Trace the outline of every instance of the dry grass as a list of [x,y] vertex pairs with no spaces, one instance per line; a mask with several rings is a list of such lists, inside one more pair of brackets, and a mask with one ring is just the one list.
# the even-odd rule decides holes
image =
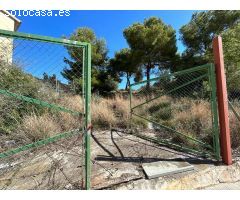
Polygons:
[[125,97],[117,96],[114,98],[110,99],[106,99],[105,102],[108,106],[108,107],[117,119],[115,125],[115,126],[123,128],[126,128],[128,125],[130,119],[130,115],[129,111],[130,109],[129,100],[124,98]]
[[71,96],[67,95],[69,96],[64,96],[58,99],[57,104],[72,110],[80,112],[83,112],[83,102],[82,98],[78,95]]
[[[200,140],[209,144],[212,145],[212,127],[211,114],[210,103],[206,101],[202,101],[204,100],[194,102],[194,101],[187,99],[183,99],[179,101],[179,105],[186,105],[184,110],[183,108],[180,112],[178,111],[174,112],[174,116],[172,120],[172,124],[174,124],[176,129],[177,130],[192,138]],[[190,140],[188,140],[184,137],[175,136],[177,137],[172,140],[180,141],[178,142],[193,146],[197,146],[197,144]]]
[[96,97],[94,97],[92,103],[92,122],[95,128],[108,128],[111,126],[115,126],[117,122],[117,119],[108,103],[107,99],[100,98]]
[[55,135],[61,131],[61,130],[58,124],[53,118],[53,117],[48,114],[45,114],[41,116],[37,116],[34,114],[30,114],[32,115],[26,116],[24,117],[21,125],[19,128],[24,134],[27,138],[33,141],[36,141],[40,139],[49,137]]
[[[136,110],[137,114],[138,114],[158,123],[173,129],[186,135],[191,137],[191,138],[200,140],[212,145],[212,123],[210,103],[205,100],[194,99],[185,97],[183,98],[175,98],[168,96],[163,96],[153,101],[148,104],[143,106],[142,109]],[[161,135],[162,139],[165,137],[179,144],[184,144],[188,146],[196,147],[199,144],[188,139],[184,136],[176,134],[173,132],[167,131],[163,129],[160,129],[160,133],[156,133]]]
[[[190,100],[180,100],[180,105],[186,105],[189,107],[185,109],[184,109],[179,112],[180,111],[175,111],[174,114],[174,119],[173,119],[175,123],[178,128],[185,131],[186,132],[190,132],[190,135],[204,135],[206,129],[210,129],[212,125],[211,118],[211,113],[210,104],[207,102],[202,100],[200,101],[195,102]],[[185,103],[182,102],[185,101]]]
[[230,114],[229,123],[230,121],[231,137],[232,147],[235,148],[236,148],[240,147],[240,123],[238,119],[237,119],[233,113]]
[[[235,114],[234,114],[232,110],[230,110],[229,117],[230,129],[231,133],[231,137],[232,147],[235,148],[239,148],[240,146],[240,123]],[[235,110],[239,115],[240,111],[240,103],[237,101],[236,101],[232,102],[232,103]]]
[[80,117],[79,117],[75,115],[73,115],[69,113],[60,112],[56,117],[55,115],[55,120],[58,124],[61,129],[61,132],[72,131],[70,130],[76,129],[82,127],[83,123]]
[[[50,113],[46,112],[45,114],[38,116],[33,113],[24,117],[18,129],[22,131],[20,132],[27,138],[34,141],[54,135],[58,133],[72,130],[78,128],[82,127],[82,120],[77,116],[68,113],[62,112],[58,112]],[[107,129],[110,127],[116,127],[126,128],[130,118],[129,113],[129,100],[122,98],[124,97],[119,96],[111,99],[103,98],[97,96],[93,96],[91,105],[92,111],[92,123],[95,129]],[[68,96],[62,97],[57,100],[57,104],[75,111],[83,112],[83,102],[80,96],[74,96]]]
[[[175,129],[187,135],[211,144],[212,140],[212,127],[210,103],[204,100],[195,100],[187,98],[174,99],[168,96],[164,96],[146,105],[145,105],[136,110],[140,115],[158,122]],[[82,121],[80,118],[64,112],[56,112],[52,113],[48,113],[38,116],[33,113],[27,116],[24,116],[23,120],[18,129],[24,136],[32,141],[34,141],[54,135],[58,133],[73,130],[82,126]],[[110,127],[127,128],[130,124],[129,100],[121,96],[117,96],[114,98],[104,98],[97,96],[93,96],[91,105],[92,109],[92,123],[95,129],[109,129]],[[57,103],[62,106],[69,108],[73,110],[83,112],[83,102],[80,96],[66,96],[58,99]],[[239,132],[240,128],[240,124],[232,114],[230,118],[233,146],[239,146],[240,136]],[[192,146],[196,145],[184,137],[172,134],[172,140],[179,143],[183,143]],[[147,129],[147,122],[138,118],[133,118],[133,122],[134,126],[143,129]],[[140,98],[136,98],[134,104],[136,105],[145,101]],[[164,112],[170,112],[166,114],[164,116]],[[156,111],[154,111],[154,106],[156,107]]]

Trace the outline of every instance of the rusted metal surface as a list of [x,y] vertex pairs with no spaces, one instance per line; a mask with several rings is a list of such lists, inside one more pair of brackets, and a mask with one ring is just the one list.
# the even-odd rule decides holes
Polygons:
[[231,140],[230,138],[229,117],[227,93],[226,80],[224,68],[223,48],[222,47],[222,37],[218,36],[214,38],[213,43],[213,47],[214,59],[216,75],[218,104],[219,119],[220,131],[220,139],[221,151],[222,159],[225,164],[230,165],[232,164]]

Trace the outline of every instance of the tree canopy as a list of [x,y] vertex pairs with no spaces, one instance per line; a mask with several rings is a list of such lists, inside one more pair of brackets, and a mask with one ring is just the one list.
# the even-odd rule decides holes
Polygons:
[[[72,40],[85,41],[92,44],[92,88],[93,92],[105,93],[117,89],[117,82],[120,82],[122,77],[127,77],[126,89],[130,82],[130,79],[133,78],[138,81],[145,77],[149,80],[152,73],[164,69],[175,71],[204,64],[213,61],[212,48],[212,41],[215,35],[223,35],[224,54],[228,72],[234,74],[238,68],[239,64],[240,18],[240,11],[207,11],[197,12],[193,14],[190,22],[180,28],[180,38],[187,49],[181,55],[177,53],[176,38],[176,32],[171,26],[164,23],[160,18],[152,17],[146,19],[141,23],[135,23],[123,30],[123,34],[130,48],[122,49],[115,53],[114,57],[110,60],[107,56],[108,51],[107,49],[105,39],[97,38],[93,30],[86,28],[79,28],[68,38]],[[66,48],[70,56],[64,59],[67,66],[61,73],[78,91],[81,91],[82,77],[82,52],[79,48],[69,47]]]
[[223,44],[224,52],[224,59],[226,64],[229,65],[233,65],[239,63],[240,63],[240,22],[239,24],[222,33]]
[[177,49],[176,44],[176,39],[175,30],[169,25],[164,24],[160,18],[153,17],[145,19],[143,23],[135,23],[129,27],[124,30],[124,36],[128,43],[131,50],[132,50],[133,54],[137,55],[142,69],[145,70],[147,79],[148,80],[150,79],[151,69],[156,68],[162,68],[171,67],[173,61],[176,56]]
[[228,89],[231,90],[235,88],[240,88],[240,40],[240,24],[239,24],[234,27],[229,29],[222,34],[223,43],[224,57],[225,66],[226,70],[227,80]]
[[207,11],[197,12],[193,14],[190,22],[180,28],[181,39],[183,43],[186,47],[186,51],[183,53],[182,58],[183,64],[186,66],[192,67],[196,65],[200,65],[207,62],[212,61],[212,41],[215,35],[218,35],[237,25],[240,19],[240,11],[219,11]]
[[[92,55],[92,89],[94,92],[105,93],[113,90],[117,88],[117,82],[110,76],[108,72],[107,61],[108,61],[107,54],[108,50],[107,49],[105,40],[97,38],[93,30],[88,28],[79,28],[68,38],[71,40],[82,41],[91,43],[92,47],[91,51]],[[71,47],[73,46],[67,46],[66,48],[71,58],[64,58],[65,63],[68,65],[61,73],[71,84],[73,84],[77,92],[80,92],[82,87],[82,78],[83,56],[83,52],[81,48]]]
[[113,57],[110,61],[110,65],[112,68],[113,72],[117,73],[120,77],[122,77],[126,76],[126,78],[127,80],[125,89],[127,89],[130,83],[130,78],[134,76],[136,78],[133,80],[138,81],[142,79],[142,75],[141,70],[139,67],[139,62],[137,56],[133,54],[133,53],[130,48],[125,48],[115,53],[114,59]]

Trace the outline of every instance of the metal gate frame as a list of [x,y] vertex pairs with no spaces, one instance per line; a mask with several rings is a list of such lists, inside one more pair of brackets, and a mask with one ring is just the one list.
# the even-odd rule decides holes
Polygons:
[[[51,37],[32,34],[2,30],[0,28],[0,37],[11,38],[23,39],[44,42],[59,44],[66,46],[78,47],[83,49],[83,87],[84,111],[83,115],[84,117],[84,125],[83,129],[84,139],[85,163],[85,181],[84,188],[88,190],[91,188],[91,167],[90,150],[91,124],[91,44],[86,42],[82,42],[70,40]],[[0,158],[2,158],[10,156],[26,150],[44,145],[54,142],[60,139],[69,137],[74,134],[71,132],[67,132],[65,133],[59,134],[55,136],[51,137],[29,144],[19,147],[15,149],[6,151],[7,152],[0,153]],[[47,103],[40,100],[27,97],[15,94],[4,90],[0,90],[0,94],[4,94],[8,96],[12,97],[35,104],[41,105],[46,107],[71,113],[75,112],[57,105]]]
[[[160,144],[170,146],[176,149],[200,155],[208,156],[217,160],[220,160],[220,153],[219,132],[218,111],[217,104],[216,81],[215,68],[213,64],[208,64],[196,67],[195,67],[170,74],[172,75],[170,76],[187,74],[193,72],[201,70],[206,70],[206,74],[202,76],[208,76],[208,81],[210,85],[211,111],[212,120],[213,148],[213,152],[210,153],[206,152],[200,152],[190,148],[183,147],[179,145],[172,143],[167,142],[154,137],[146,136],[140,133],[136,133],[136,130],[132,130],[132,121],[133,115],[144,120],[148,121],[161,127],[169,130],[175,133],[183,136],[187,138],[185,139],[193,140],[203,145],[207,145],[201,141],[186,135],[178,131],[166,126],[159,123],[146,118],[133,112],[135,108],[143,105],[148,103],[153,100],[161,97],[161,95],[149,100],[145,101],[145,102],[133,107],[132,104],[133,86],[139,85],[145,83],[157,80],[163,76],[150,79],[149,81],[147,80],[141,81],[136,83],[130,84],[129,90],[130,96],[130,116],[131,122],[130,133],[137,136],[150,141]],[[189,84],[193,82],[198,79],[195,79],[181,85],[172,90],[176,90]]]

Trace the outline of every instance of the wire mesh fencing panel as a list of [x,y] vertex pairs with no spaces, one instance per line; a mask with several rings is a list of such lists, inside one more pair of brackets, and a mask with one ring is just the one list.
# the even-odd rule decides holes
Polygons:
[[[170,74],[164,74],[159,77],[133,84],[130,87],[130,103],[132,119],[131,124],[132,134],[136,133],[142,137],[176,149],[203,156],[213,157],[213,158],[219,159],[218,117],[217,114],[216,95],[215,76],[213,66],[210,64]],[[143,131],[139,131],[142,129],[146,129]]]
[[229,120],[230,128],[231,140],[231,144],[233,152],[233,156],[235,157],[239,157],[240,153],[240,95],[239,82],[240,84],[239,77],[239,72],[238,67],[230,66],[228,66],[226,71],[227,71],[226,75],[227,87],[228,96],[229,110]]
[[[89,51],[87,44],[78,42],[41,36],[32,35],[0,30],[0,37],[0,146],[1,172],[0,176],[4,177],[6,171],[11,167],[18,168],[22,175],[29,178],[41,175],[34,189],[58,189],[70,184],[72,188],[84,189],[88,187],[89,177],[86,177],[89,170],[86,170],[88,162],[85,158],[87,150],[86,147],[86,127],[87,122],[86,117],[89,115],[86,101],[90,101],[86,97],[89,92],[87,88],[89,68]],[[30,172],[24,172],[24,168],[28,168]]]

